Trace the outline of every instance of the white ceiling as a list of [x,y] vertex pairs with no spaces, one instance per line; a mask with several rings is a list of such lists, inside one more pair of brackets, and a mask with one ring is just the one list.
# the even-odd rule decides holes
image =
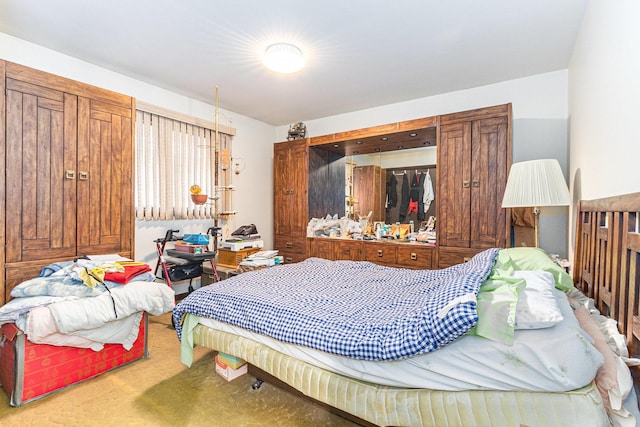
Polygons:
[[[75,0],[0,0],[0,31],[123,74],[211,104],[215,104],[215,86],[220,88],[219,107],[274,125],[284,125],[493,83],[567,68],[583,14],[588,0],[305,0],[226,0],[121,0],[99,1]],[[297,44],[305,53],[306,68],[294,75],[277,75],[261,65],[261,54],[268,45],[278,40]]]

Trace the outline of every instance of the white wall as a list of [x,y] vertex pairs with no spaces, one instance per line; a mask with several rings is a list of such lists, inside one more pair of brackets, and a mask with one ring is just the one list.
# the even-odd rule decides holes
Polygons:
[[[273,223],[273,192],[272,188],[273,166],[273,144],[276,139],[274,127],[247,117],[220,109],[219,114],[220,124],[233,126],[238,131],[233,143],[233,156],[242,158],[246,166],[243,172],[233,177],[236,188],[234,195],[235,208],[239,213],[229,221],[227,234],[242,224],[254,223],[264,237],[266,246],[272,245]],[[215,116],[215,106],[204,103],[76,59],[8,35],[0,32],[0,58],[61,76],[132,96],[139,100],[178,112],[213,121]],[[181,233],[193,233],[204,232],[213,225],[212,221],[192,220],[179,221],[136,221],[135,254],[137,260],[148,262],[153,266],[156,258],[154,239],[164,236],[165,232],[168,228],[179,229]],[[220,98],[234,96],[220,87]],[[177,292],[182,292],[186,284],[176,286]]]
[[[511,102],[513,111],[513,162],[542,158],[557,158],[567,177],[568,164],[568,70],[558,71],[440,95],[310,121],[306,122],[308,135],[312,137],[384,124],[449,113]],[[567,209],[563,208],[543,209],[540,221],[540,245],[551,253],[557,253],[563,256],[567,256]],[[285,141],[288,129],[287,125],[277,128],[277,139]]]
[[573,53],[569,69],[570,140],[570,171],[573,200],[597,198],[640,191],[640,168],[637,163],[640,158],[640,126],[638,126],[640,110],[640,27],[637,22],[640,15],[640,2],[633,0],[619,0],[615,1],[591,0],[588,5]]
[[[567,169],[568,141],[567,137],[568,119],[568,71],[562,70],[553,72],[476,88],[449,93],[306,122],[309,136],[314,136],[483,107],[511,102],[513,106],[513,162],[545,157],[557,157],[563,168]],[[221,124],[229,117],[237,131],[234,141],[234,156],[245,158],[247,166],[242,174],[235,177],[236,191],[235,200],[238,213],[230,228],[247,223],[255,223],[263,236],[267,246],[272,245],[272,220],[273,216],[272,197],[272,142],[286,140],[288,126],[276,127],[227,111],[221,111]],[[0,32],[0,58],[133,96],[142,101],[183,113],[211,120],[214,116],[214,107],[44,48],[4,34]],[[155,258],[153,240],[162,236],[167,228],[175,228],[185,232],[205,231],[210,222],[186,221],[168,221],[160,223],[138,222],[136,226],[136,258],[149,262]],[[551,252],[566,255],[566,212],[544,212],[541,221],[541,246]],[[234,96],[224,92],[223,86],[219,96]]]
[[[591,0],[588,5],[573,52],[569,68],[570,152],[570,182],[573,201],[593,199],[640,191],[640,168],[637,163],[640,158],[640,128],[637,124],[640,111],[640,57],[637,53],[640,48],[640,28],[637,23],[640,12],[640,3],[635,0],[618,0],[614,2],[602,0]],[[572,208],[569,247],[573,248],[576,217]]]

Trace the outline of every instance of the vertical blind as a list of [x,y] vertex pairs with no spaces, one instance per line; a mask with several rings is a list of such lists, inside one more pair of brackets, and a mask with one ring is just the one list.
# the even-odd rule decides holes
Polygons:
[[[197,219],[213,218],[215,214],[215,202],[211,200],[203,205],[196,205],[191,201],[189,189],[193,185],[199,185],[203,193],[212,197],[216,196],[215,169],[215,131],[210,129],[137,109],[136,117],[135,178],[136,182],[135,199],[136,219],[143,220]],[[219,132],[218,136],[220,145],[227,146],[231,144],[232,135]]]

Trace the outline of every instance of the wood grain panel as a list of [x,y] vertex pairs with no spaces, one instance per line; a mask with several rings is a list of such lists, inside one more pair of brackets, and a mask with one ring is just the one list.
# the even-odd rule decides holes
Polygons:
[[135,103],[131,97],[0,60],[4,90],[2,132],[4,172],[8,178],[2,191],[4,236],[7,250],[3,252],[0,304],[9,297],[11,288],[21,281],[36,275],[43,266],[52,262],[71,259],[79,255],[117,252],[132,258],[134,232],[133,211],[133,111]]
[[470,229],[471,219],[470,215],[471,197],[470,181],[471,177],[471,124],[467,122],[441,126],[440,139],[440,145],[438,151],[438,190],[437,194],[439,198],[438,209],[438,232],[437,237],[441,246],[470,247]]

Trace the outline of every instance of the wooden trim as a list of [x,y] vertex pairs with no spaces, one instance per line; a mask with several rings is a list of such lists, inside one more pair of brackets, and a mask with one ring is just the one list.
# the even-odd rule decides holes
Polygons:
[[511,119],[512,103],[498,105],[490,107],[486,107],[443,115],[440,116],[440,124],[443,125],[482,119],[487,118],[491,118],[502,115],[507,116]]
[[331,134],[313,137],[307,140],[309,146],[313,146],[336,142],[348,141],[353,139],[374,137],[393,133],[428,128],[437,126],[438,120],[437,116],[423,118],[381,125]]
[[112,105],[117,105],[124,108],[130,107],[131,103],[131,97],[123,94],[59,76],[11,62],[6,62],[6,77],[21,81],[27,82],[63,92],[81,96],[86,96],[96,100],[102,101]]
[[[216,126],[215,122],[195,117],[160,107],[138,100],[136,108],[139,110],[153,114],[176,120],[189,124],[206,128],[211,130],[215,130]],[[236,129],[232,127],[218,124],[218,131],[227,135],[236,136]]]
[[631,193],[619,196],[615,196],[592,200],[583,200],[580,204],[580,210],[584,212],[603,211],[616,212],[640,210],[640,192],[636,193]]

